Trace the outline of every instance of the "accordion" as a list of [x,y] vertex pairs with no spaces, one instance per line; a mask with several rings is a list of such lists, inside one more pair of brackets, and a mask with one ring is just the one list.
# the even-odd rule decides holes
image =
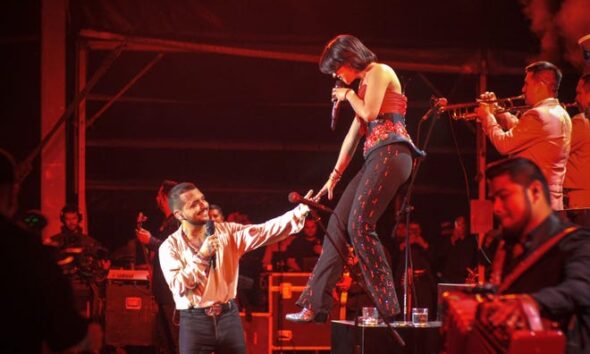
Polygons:
[[[552,328],[549,322],[541,319],[538,309],[530,297],[523,295],[477,295],[458,292],[444,292],[442,305],[443,323],[442,329],[446,354],[497,354],[501,353],[514,354],[534,353],[539,354],[560,354],[565,352],[565,337],[561,331]],[[501,323],[495,323],[494,317],[502,319]]]

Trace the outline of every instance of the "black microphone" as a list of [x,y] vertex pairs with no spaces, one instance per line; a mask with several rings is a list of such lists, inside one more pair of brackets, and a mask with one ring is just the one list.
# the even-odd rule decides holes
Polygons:
[[[341,102],[342,101],[336,100],[333,103],[333,105],[331,113],[331,122],[330,126],[332,131],[336,130],[336,126],[339,114]],[[335,83],[335,88],[345,87],[345,83],[338,79]]]
[[311,200],[305,198],[298,193],[296,192],[293,192],[289,193],[288,198],[289,202],[294,203],[299,203],[304,204],[310,207],[311,208],[322,211],[328,213],[333,213],[333,210],[321,204]]
[[[215,232],[214,222],[212,220],[208,220],[206,224],[206,231],[207,233],[206,237],[208,237],[214,234]],[[213,270],[216,266],[216,251],[211,257],[209,261],[210,268],[213,268]]]
[[439,98],[433,96],[432,98],[431,96],[431,107],[424,115],[421,119],[421,121],[426,121],[430,116],[433,112],[443,112],[448,104],[448,100],[447,99],[443,97]]

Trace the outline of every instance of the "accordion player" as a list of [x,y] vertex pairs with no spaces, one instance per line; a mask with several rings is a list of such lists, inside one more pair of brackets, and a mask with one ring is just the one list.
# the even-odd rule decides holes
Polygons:
[[443,332],[446,354],[493,354],[497,353],[516,354],[534,353],[539,354],[560,354],[565,352],[565,335],[551,322],[541,318],[536,303],[527,295],[493,295],[469,294],[465,292],[455,291],[443,293]]

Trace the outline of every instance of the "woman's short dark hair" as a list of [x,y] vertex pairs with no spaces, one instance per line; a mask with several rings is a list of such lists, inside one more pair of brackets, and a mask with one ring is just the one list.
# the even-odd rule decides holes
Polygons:
[[342,65],[348,65],[357,70],[360,71],[364,70],[370,63],[376,61],[377,59],[376,55],[370,50],[357,38],[351,35],[345,34],[341,35],[338,35],[329,42],[324,49],[319,62],[320,71],[325,74],[334,74]]
[[486,169],[486,174],[488,179],[491,180],[502,175],[508,175],[512,181],[524,187],[528,187],[534,181],[538,181],[542,184],[543,193],[547,201],[550,202],[550,193],[547,180],[538,166],[529,159],[521,157],[513,157],[494,162],[488,165]]
[[182,208],[182,203],[180,199],[180,195],[188,191],[193,190],[198,188],[192,183],[187,182],[183,182],[175,185],[168,194],[168,203],[171,211],[173,212]]

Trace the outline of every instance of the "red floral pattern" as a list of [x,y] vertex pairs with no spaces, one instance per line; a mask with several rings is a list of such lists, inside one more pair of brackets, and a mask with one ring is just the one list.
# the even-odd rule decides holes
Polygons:
[[381,143],[389,141],[397,141],[395,135],[403,138],[411,143],[412,140],[406,129],[404,124],[401,122],[393,122],[390,120],[386,119],[376,125],[373,129],[369,129],[369,132],[366,138],[364,146],[364,155],[366,156],[369,151]]

